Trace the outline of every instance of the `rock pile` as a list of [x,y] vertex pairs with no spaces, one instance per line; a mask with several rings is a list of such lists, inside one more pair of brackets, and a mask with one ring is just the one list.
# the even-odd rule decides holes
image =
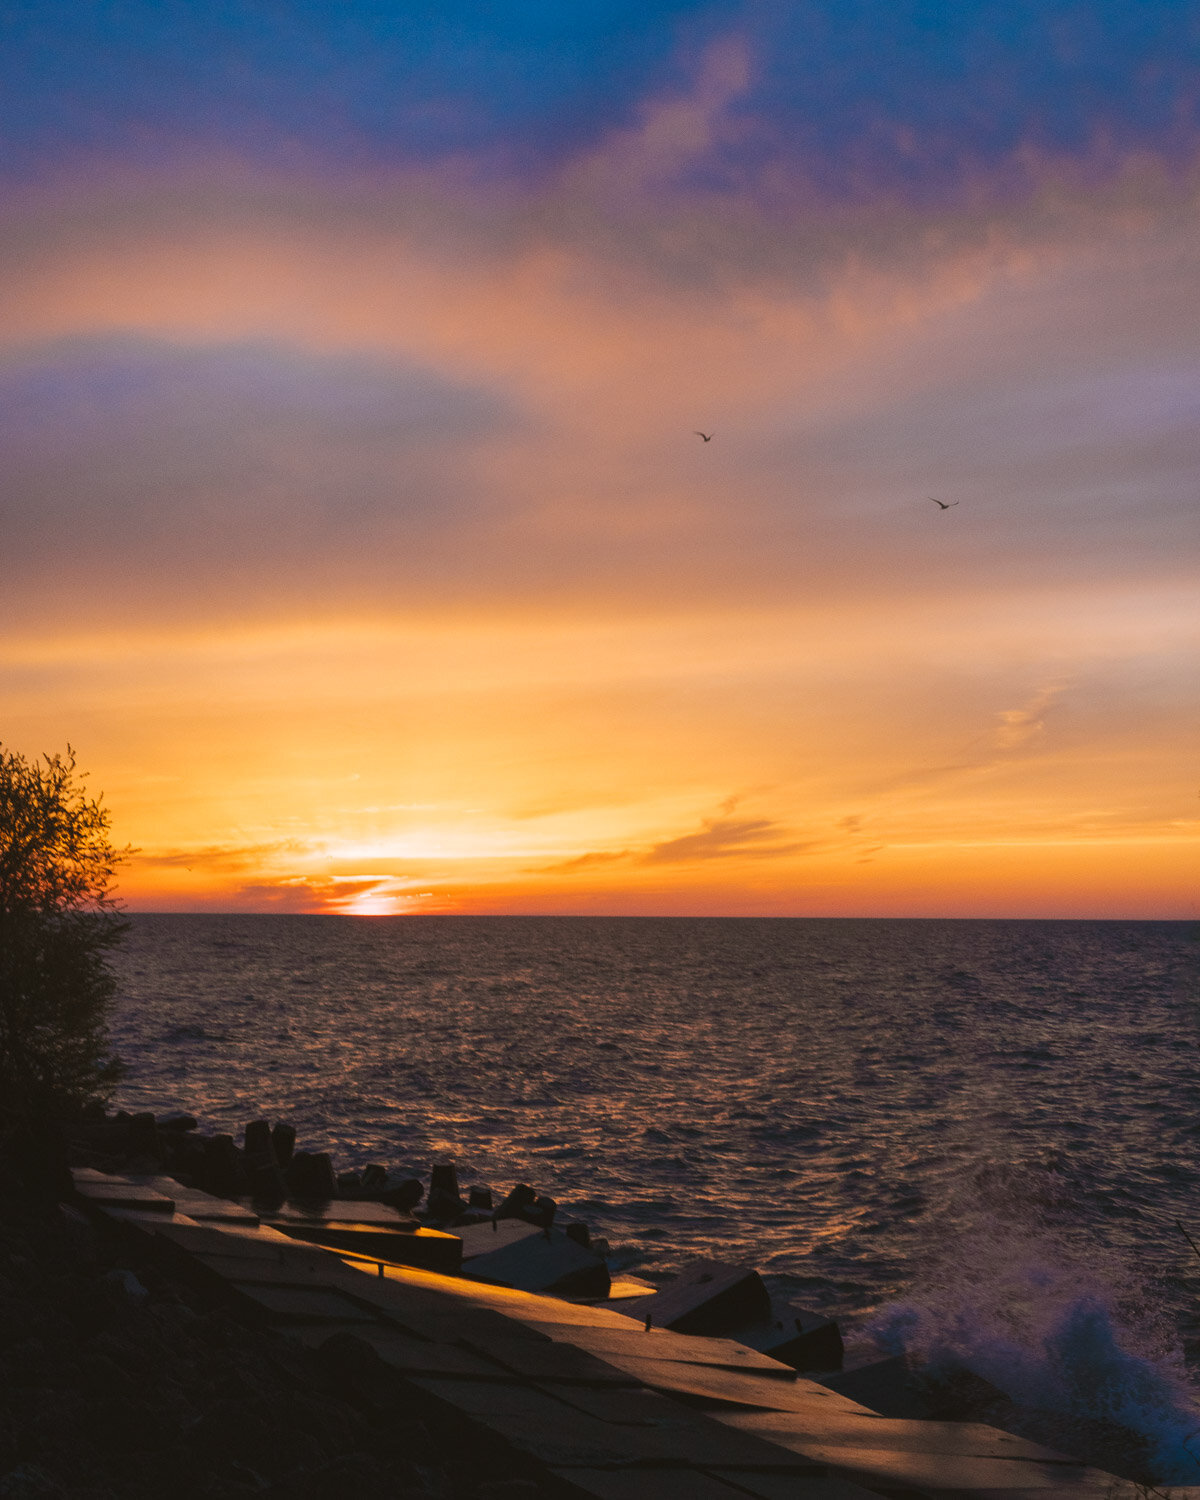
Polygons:
[[[471,1186],[461,1191],[453,1162],[437,1162],[432,1167],[428,1188],[417,1178],[396,1178],[381,1164],[369,1164],[360,1171],[337,1171],[330,1153],[297,1150],[295,1129],[289,1124],[255,1120],[244,1125],[241,1147],[230,1134],[203,1134],[195,1117],[182,1113],[165,1116],[119,1111],[110,1116],[100,1106],[87,1108],[69,1132],[70,1164],[128,1176],[167,1175],[184,1185],[225,1198],[272,1202],[376,1201],[438,1228],[453,1228],[495,1219],[518,1218],[543,1229],[553,1225],[558,1211],[554,1199],[518,1182],[497,1207],[490,1187]],[[585,1225],[569,1225],[571,1236],[587,1246],[591,1238]]]
[[[485,1185],[460,1186],[453,1162],[434,1162],[427,1182],[393,1173],[379,1163],[339,1173],[329,1153],[299,1150],[293,1126],[258,1119],[245,1124],[240,1147],[229,1134],[204,1135],[191,1115],[107,1114],[96,1108],[83,1117],[72,1135],[71,1163],[151,1181],[163,1177],[217,1198],[251,1202],[262,1223],[347,1253],[391,1259],[527,1291],[597,1301],[616,1295],[606,1261],[608,1246],[579,1221],[559,1225],[556,1200],[521,1181],[501,1198]],[[814,1312],[773,1301],[759,1274],[750,1267],[702,1261],[684,1268],[676,1280],[658,1291],[646,1283],[622,1286],[621,1311],[677,1332],[727,1336],[803,1371],[840,1369],[844,1350],[837,1323]]]
[[360,1171],[337,1171],[330,1153],[299,1150],[292,1126],[258,1119],[245,1124],[240,1147],[231,1134],[203,1135],[193,1115],[114,1114],[95,1108],[84,1115],[70,1133],[70,1164],[155,1183],[161,1177],[217,1198],[251,1203],[262,1221],[292,1235],[343,1250],[449,1272],[525,1290],[596,1299],[608,1297],[611,1283],[605,1259],[609,1247],[579,1221],[558,1225],[556,1200],[521,1181],[501,1198],[484,1184],[461,1188],[453,1162],[434,1162],[428,1181],[393,1174],[382,1164],[369,1164]]

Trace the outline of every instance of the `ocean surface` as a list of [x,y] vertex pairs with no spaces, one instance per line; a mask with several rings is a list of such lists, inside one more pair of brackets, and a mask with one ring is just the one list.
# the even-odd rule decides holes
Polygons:
[[191,1110],[205,1127],[235,1132],[254,1117],[293,1122],[304,1147],[334,1151],[339,1170],[377,1161],[407,1177],[452,1156],[463,1184],[530,1182],[611,1242],[614,1265],[658,1280],[700,1254],[753,1262],[779,1294],[838,1317],[857,1357],[870,1349],[960,1360],[1005,1390],[1126,1422],[1152,1443],[1161,1482],[1200,1483],[1200,1259],[1176,1221],[1200,1244],[1200,950],[1195,924],[1163,922],[356,917],[137,916],[117,963],[122,987],[112,1037],[129,1070],[116,1101],[126,1109]]

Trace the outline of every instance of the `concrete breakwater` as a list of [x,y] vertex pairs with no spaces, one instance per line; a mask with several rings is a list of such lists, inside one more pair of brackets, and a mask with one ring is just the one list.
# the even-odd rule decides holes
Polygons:
[[[1010,1452],[1003,1441],[1029,1441],[1046,1463],[1071,1463],[1053,1450],[1081,1451],[1027,1430],[1002,1437],[979,1418],[1005,1425],[1001,1394],[962,1370],[935,1380],[900,1359],[882,1359],[840,1374],[842,1347],[837,1326],[804,1310],[773,1306],[760,1276],[749,1266],[697,1261],[664,1287],[608,1274],[603,1244],[581,1223],[559,1225],[556,1204],[525,1182],[500,1195],[481,1185],[460,1189],[452,1162],[435,1163],[427,1181],[394,1176],[378,1164],[355,1173],[337,1173],[329,1156],[302,1151],[289,1127],[250,1121],[238,1146],[231,1136],[203,1136],[191,1116],[105,1115],[96,1110],[73,1131],[71,1151],[79,1189],[91,1204],[135,1212],[139,1195],[152,1220],[167,1205],[173,1214],[235,1233],[265,1235],[321,1247],[357,1269],[405,1267],[437,1276],[552,1298],[559,1312],[543,1316],[555,1323],[568,1306],[618,1318],[623,1331],[664,1332],[733,1343],[746,1357],[765,1358],[773,1369],[812,1371],[823,1386],[874,1419],[921,1424],[917,1444],[927,1448],[947,1420],[958,1425],[958,1442],[972,1427],[990,1433],[996,1457]],[[1140,1467],[1113,1461],[1111,1468],[1138,1478]],[[109,1202],[107,1180],[114,1172],[122,1179]],[[1066,1469],[1047,1470],[1062,1479]]]
[[[462,1442],[499,1481],[445,1490],[446,1500],[531,1496],[609,1500],[864,1500],[873,1495],[909,1500],[942,1495],[987,1500],[1045,1500],[1058,1494],[1080,1500],[1144,1500],[1145,1491],[1032,1442],[974,1423],[890,1420],[734,1340],[670,1331],[603,1305],[536,1294],[359,1256],[298,1240],[259,1222],[243,1207],[188,1188],[179,1202],[147,1181],[76,1167],[76,1200],[138,1245],[285,1343],[314,1351],[340,1387],[355,1386],[395,1422],[459,1420]],[[312,1494],[298,1473],[278,1495]],[[322,1500],[344,1492],[321,1490]]]
[[798,1369],[837,1371],[844,1351],[837,1323],[814,1312],[774,1301],[754,1268],[698,1260],[663,1289],[637,1277],[610,1275],[607,1242],[579,1220],[560,1223],[556,1201],[522,1181],[502,1195],[485,1185],[460,1186],[452,1161],[434,1162],[426,1182],[371,1163],[360,1171],[337,1171],[330,1155],[298,1149],[295,1129],[285,1123],[247,1122],[240,1146],[230,1134],[202,1134],[193,1115],[107,1114],[97,1109],[82,1118],[72,1133],[71,1163],[154,1183],[159,1175],[170,1179],[173,1198],[185,1208],[189,1190],[252,1207],[256,1220],[294,1237],[350,1253],[454,1274],[523,1290],[613,1305],[655,1327],[729,1337]]

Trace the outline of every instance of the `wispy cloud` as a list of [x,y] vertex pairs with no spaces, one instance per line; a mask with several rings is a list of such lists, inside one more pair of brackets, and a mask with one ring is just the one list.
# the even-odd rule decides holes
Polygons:
[[999,722],[992,735],[993,748],[999,753],[1010,754],[1026,748],[1044,733],[1046,714],[1065,692],[1067,684],[1059,682],[1040,688],[1027,703],[1017,708],[999,711]]
[[643,846],[611,851],[592,851],[545,868],[550,872],[571,873],[617,864],[639,867],[693,864],[734,859],[768,859],[802,853],[819,847],[817,841],[795,839],[792,829],[769,818],[734,818],[727,815],[743,798],[736,794],[722,803],[719,815],[703,819],[698,829]]
[[214,845],[190,848],[140,849],[132,859],[135,865],[152,869],[198,871],[214,874],[226,874],[290,862],[311,853],[311,845],[298,841],[279,841],[240,845]]
[[[1062,679],[1039,686],[1024,703],[1014,708],[996,710],[994,725],[963,747],[957,758],[937,764],[905,770],[876,784],[873,790],[878,793],[892,793],[929,789],[967,776],[978,775],[1032,751],[1044,734],[1047,714],[1061,699],[1070,685]],[[843,825],[848,833],[855,831],[848,818]]]

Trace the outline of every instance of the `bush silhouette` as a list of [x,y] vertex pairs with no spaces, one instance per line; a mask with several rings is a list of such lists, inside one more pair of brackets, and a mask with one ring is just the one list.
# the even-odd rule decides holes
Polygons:
[[88,797],[72,751],[31,760],[0,747],[0,1096],[10,1124],[62,1116],[92,1099],[105,1098],[121,1073],[120,1063],[110,1055],[106,1024],[117,987],[107,957],[128,926],[110,891],[116,867],[130,851],[114,849],[109,837],[110,816],[99,800]]

